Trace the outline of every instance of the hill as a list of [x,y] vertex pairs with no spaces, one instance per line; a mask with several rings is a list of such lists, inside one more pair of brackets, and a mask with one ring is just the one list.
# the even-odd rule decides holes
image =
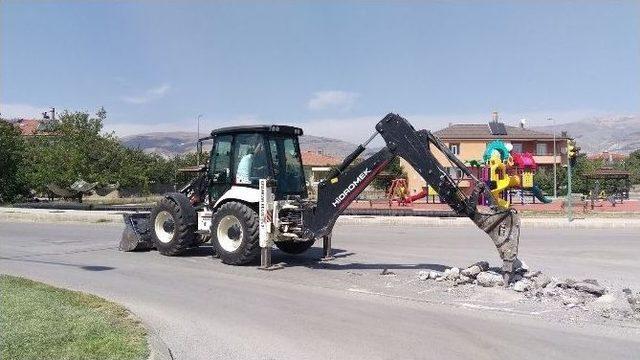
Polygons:
[[[120,140],[122,144],[130,148],[139,148],[148,153],[157,153],[165,157],[172,157],[179,154],[183,154],[196,151],[196,142],[197,134],[194,132],[153,132],[122,137]],[[342,158],[354,150],[358,146],[349,142],[330,138],[305,135],[300,138],[300,146],[302,151],[308,150],[322,153],[340,158]]]
[[[556,125],[556,131],[567,131],[568,135],[575,138],[582,151],[588,153],[596,153],[604,151],[623,153],[629,153],[640,148],[640,116],[598,117],[589,118],[578,121]],[[532,129],[547,132],[553,132],[553,126],[543,126],[539,127],[532,127]]]

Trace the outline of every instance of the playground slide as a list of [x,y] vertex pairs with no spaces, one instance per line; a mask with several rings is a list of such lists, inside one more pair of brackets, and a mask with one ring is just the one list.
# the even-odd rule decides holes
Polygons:
[[535,197],[536,198],[543,203],[551,203],[552,201],[551,199],[543,195],[542,191],[535,183],[531,189],[532,192]]

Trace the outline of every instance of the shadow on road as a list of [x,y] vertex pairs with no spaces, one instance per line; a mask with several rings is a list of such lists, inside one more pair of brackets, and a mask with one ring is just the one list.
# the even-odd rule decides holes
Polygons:
[[[432,270],[441,272],[452,267],[442,264],[422,263],[416,264],[404,263],[406,264],[390,263],[336,263],[329,261],[320,261],[323,255],[322,248],[316,246],[311,248],[302,254],[294,255],[283,252],[274,247],[272,255],[272,262],[275,264],[279,263],[287,267],[295,267],[300,266],[315,269],[338,270],[397,270]],[[180,257],[210,257],[213,253],[213,247],[207,243],[198,247],[190,248],[178,256]],[[332,248],[332,254],[337,259],[346,258],[357,254],[344,249]],[[258,263],[246,264],[252,266],[260,265]]]
[[25,262],[30,263],[34,263],[63,266],[74,267],[84,270],[89,271],[104,271],[111,270],[115,269],[115,267],[96,265],[84,265],[62,262],[49,261],[29,259],[19,258],[14,258],[0,257],[0,259],[7,261]]

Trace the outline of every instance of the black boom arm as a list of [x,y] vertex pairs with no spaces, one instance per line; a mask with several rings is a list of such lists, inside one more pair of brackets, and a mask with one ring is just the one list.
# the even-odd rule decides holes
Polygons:
[[[375,135],[353,152],[319,184],[317,206],[306,209],[304,216],[304,224],[306,237],[318,238],[330,234],[337,218],[348,206],[396,156],[402,157],[436,190],[440,198],[459,214],[466,215],[479,227],[491,237],[503,261],[503,269],[507,275],[522,265],[517,258],[520,227],[519,215],[512,209],[503,209],[497,205],[490,192],[482,181],[478,181],[465,165],[435,136],[427,130],[416,131],[407,120],[395,114],[388,114],[376,126],[376,130],[385,140],[387,146],[361,162],[349,167],[362,152]],[[475,180],[476,185],[469,195],[465,194],[446,170],[436,158],[431,150],[431,145],[437,149],[457,168],[468,177]],[[489,202],[491,207],[481,210],[478,206],[478,198],[482,193]]]

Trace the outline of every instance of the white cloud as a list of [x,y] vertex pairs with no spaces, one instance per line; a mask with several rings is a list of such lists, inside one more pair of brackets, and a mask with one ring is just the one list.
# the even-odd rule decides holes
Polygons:
[[15,118],[31,118],[42,119],[42,113],[49,110],[49,107],[41,106],[37,106],[29,104],[16,104],[0,103],[0,115],[4,118],[10,119]]
[[141,94],[132,96],[126,96],[122,98],[123,101],[128,103],[135,104],[145,104],[152,101],[157,100],[165,96],[172,87],[166,83],[159,86],[152,88],[145,91]]
[[307,103],[308,109],[316,111],[321,110],[333,110],[346,111],[350,110],[360,95],[358,93],[335,90],[331,90],[329,91],[323,91],[315,92]]

